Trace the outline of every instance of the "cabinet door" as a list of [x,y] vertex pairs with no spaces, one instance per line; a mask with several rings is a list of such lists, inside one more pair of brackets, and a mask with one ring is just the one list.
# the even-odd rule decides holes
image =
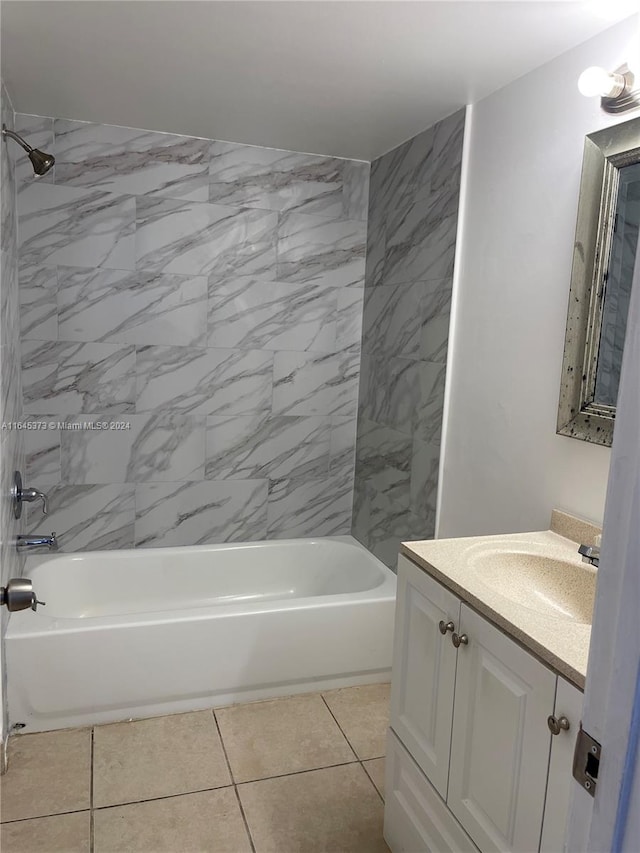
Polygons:
[[543,816],[551,737],[546,721],[554,705],[556,676],[535,658],[466,606],[462,605],[461,632],[468,637],[468,644],[460,646],[458,655],[448,805],[481,851],[514,851],[530,853],[539,849]]
[[386,759],[384,837],[392,853],[477,853],[477,849],[459,825],[446,806],[391,730],[389,730]]
[[575,796],[591,796],[573,780],[572,771],[575,744],[580,724],[583,699],[583,693],[562,678],[558,678],[554,715],[558,718],[564,716],[569,720],[570,728],[552,737],[551,755],[540,853],[559,853],[566,850],[565,838],[571,792],[575,786]]
[[459,623],[460,600],[408,560],[400,556],[398,568],[398,583],[391,696],[391,726],[441,796],[445,799],[448,777],[456,659],[456,651],[451,641],[451,632],[441,633],[439,623],[453,622],[457,631]]

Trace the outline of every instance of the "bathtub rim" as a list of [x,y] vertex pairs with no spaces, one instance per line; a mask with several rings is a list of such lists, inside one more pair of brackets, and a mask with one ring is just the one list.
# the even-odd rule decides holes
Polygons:
[[187,549],[199,552],[248,549],[324,541],[338,542],[365,552],[381,572],[381,581],[378,585],[361,591],[272,600],[264,602],[205,605],[201,607],[176,608],[149,612],[79,617],[48,616],[45,609],[39,608],[37,612],[27,611],[10,614],[4,640],[20,637],[39,637],[60,633],[74,633],[165,624],[180,621],[201,621],[217,618],[223,619],[241,615],[276,612],[290,610],[310,610],[369,604],[378,601],[396,598],[396,574],[351,535],[322,537],[303,537],[291,539],[225,543],[216,545],[174,546],[168,548],[120,549],[35,555],[28,556],[23,576],[30,577],[32,572],[41,565],[63,557],[87,559],[93,555],[104,557],[105,553],[147,556],[154,553],[181,552]]

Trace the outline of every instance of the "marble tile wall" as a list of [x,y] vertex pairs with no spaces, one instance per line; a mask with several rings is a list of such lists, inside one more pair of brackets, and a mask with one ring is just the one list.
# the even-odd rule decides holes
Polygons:
[[404,539],[433,538],[434,532],[452,284],[457,223],[464,117],[464,109],[382,156],[371,165],[360,389],[359,394],[353,534],[388,565],[395,567],[400,542]]
[[[23,518],[19,522],[14,518],[10,496],[14,469],[24,469],[23,433],[10,426],[21,419],[22,403],[19,345],[18,270],[17,221],[14,159],[14,142],[2,140],[0,144],[0,384],[0,562],[1,585],[5,585],[8,579],[21,574],[24,560],[15,549],[15,540],[23,525]],[[9,613],[2,606],[0,616],[0,699],[2,717],[1,735],[7,734],[6,709],[3,702],[5,673],[3,640]],[[0,80],[0,103],[2,124],[11,130],[14,126],[14,111],[4,85]]]
[[[186,544],[349,533],[351,525],[370,164],[76,121],[17,115],[17,128],[57,158],[54,173],[35,183],[25,169],[18,172],[22,376],[26,417],[51,426],[26,433],[29,480],[51,493],[51,518],[65,550]],[[127,428],[102,430],[79,428],[86,422],[125,423]]]

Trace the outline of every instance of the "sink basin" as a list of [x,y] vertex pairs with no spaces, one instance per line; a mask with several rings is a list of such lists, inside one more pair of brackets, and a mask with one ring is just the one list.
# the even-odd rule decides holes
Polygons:
[[480,581],[502,596],[522,606],[545,615],[584,624],[591,624],[595,596],[596,572],[591,567],[526,551],[488,549],[469,555],[469,564]]

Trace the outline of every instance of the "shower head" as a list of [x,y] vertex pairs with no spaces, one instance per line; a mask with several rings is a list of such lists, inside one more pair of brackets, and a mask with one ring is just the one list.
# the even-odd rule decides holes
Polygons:
[[28,145],[18,134],[10,130],[3,124],[2,127],[2,136],[12,138],[26,151],[31,162],[36,175],[41,176],[48,172],[55,163],[55,159],[53,155],[45,153]]
[[43,175],[51,169],[55,162],[55,159],[53,155],[47,154],[37,149],[33,149],[27,154],[32,164],[35,174],[39,176]]

